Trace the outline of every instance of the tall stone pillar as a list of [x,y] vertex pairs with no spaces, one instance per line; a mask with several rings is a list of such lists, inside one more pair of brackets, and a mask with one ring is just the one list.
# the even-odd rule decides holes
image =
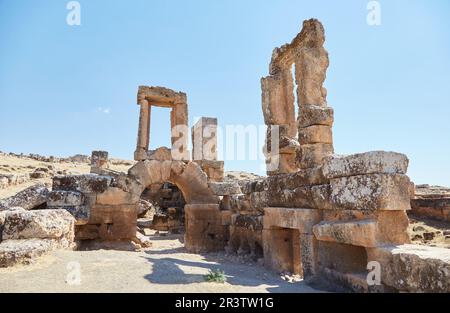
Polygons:
[[303,28],[301,33],[303,40],[302,44],[295,55],[295,74],[297,86],[297,94],[299,114],[298,122],[298,137],[301,147],[297,154],[297,164],[301,169],[314,167],[322,165],[328,157],[334,153],[332,133],[333,115],[333,109],[327,106],[327,91],[323,86],[326,76],[326,72],[329,65],[328,53],[324,47],[325,36],[322,24],[316,20],[310,20],[304,22]]
[[268,175],[274,175],[284,173],[290,173],[298,171],[296,160],[296,152],[299,145],[296,139],[297,130],[295,116],[295,106],[294,87],[290,63],[280,63],[272,69],[270,76],[266,77],[261,80],[262,92],[262,105],[265,123],[268,127],[266,137],[265,153],[266,157],[266,170]]
[[192,152],[192,158],[194,161],[205,160],[213,161],[217,160],[217,118],[201,117],[197,123],[192,127],[191,132],[193,149]]
[[148,101],[144,99],[139,101],[140,109],[140,113],[138,133],[136,150],[134,155],[134,159],[138,161],[146,159],[149,145],[150,118],[151,110],[150,105]]
[[188,160],[190,159],[188,147],[189,134],[188,123],[188,110],[186,102],[175,102],[171,112],[171,133],[172,151],[172,155],[173,159],[178,160]]

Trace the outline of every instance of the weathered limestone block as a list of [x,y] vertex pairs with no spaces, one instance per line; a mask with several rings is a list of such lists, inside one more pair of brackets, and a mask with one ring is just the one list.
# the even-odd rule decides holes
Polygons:
[[331,179],[330,183],[331,189],[331,194],[330,199],[333,207],[337,209],[362,210],[410,210],[410,198],[409,193],[410,181],[408,176],[399,174],[371,174],[367,175],[363,175]]
[[315,186],[302,186],[292,189],[281,189],[277,190],[269,189],[267,201],[268,206],[275,207],[292,207],[316,209],[327,209],[331,208],[329,197],[329,185],[317,185]]
[[207,175],[203,172],[201,168],[197,163],[193,162],[189,162],[186,166],[181,174],[171,179],[178,186],[182,192],[185,199],[187,203],[194,204],[202,204],[219,203],[219,199],[211,190],[208,185],[208,179]]
[[320,125],[327,126],[331,127],[333,125],[334,117],[334,110],[330,107],[325,107],[313,105],[305,105],[301,107],[301,111],[298,117],[297,121],[299,129],[315,125]]
[[147,159],[151,160],[164,161],[168,161],[172,160],[171,151],[169,148],[165,147],[159,147],[161,148],[156,148],[158,149],[148,151],[148,155]]
[[318,210],[310,209],[286,208],[267,207],[264,210],[264,228],[269,229],[275,227],[280,227],[285,228],[296,229],[302,234],[312,234],[313,226],[321,221],[320,213]]
[[108,160],[108,152],[106,151],[92,151],[91,158],[91,173],[95,173],[98,169],[106,169],[109,167]]
[[292,76],[279,75],[269,76],[261,79],[262,97],[262,108],[264,119],[266,125],[289,125],[289,133],[291,137],[295,137],[295,119],[293,85]]
[[314,234],[318,241],[323,241],[334,242],[366,247],[377,247],[376,231],[377,229],[375,220],[359,220],[357,221],[335,222],[322,222],[314,226],[313,229]]
[[352,210],[325,210],[323,213],[323,217],[324,223],[331,223],[330,225],[334,225],[333,223],[353,223],[370,220],[376,222],[375,237],[371,239],[373,242],[377,241],[377,245],[392,244],[403,244],[411,242],[407,231],[409,223],[408,217],[405,211],[374,211]]
[[186,230],[185,237],[185,245],[187,250],[191,252],[212,251],[219,251],[223,249],[228,238],[227,237],[226,226],[222,225],[222,215],[218,204],[194,204],[194,205],[185,205],[185,226]]
[[411,205],[412,209],[411,213],[415,216],[421,216],[435,220],[446,221],[450,222],[450,188],[438,186],[422,185],[417,185],[414,191],[413,199],[411,201]]
[[295,153],[281,153],[279,154],[266,156],[266,161],[267,175],[270,176],[289,173],[293,173],[298,172],[299,168],[296,164],[296,157]]
[[300,146],[297,140],[290,133],[290,125],[272,125],[266,129],[266,149],[268,155],[275,154],[295,154],[299,147]]
[[139,161],[141,162],[138,162],[132,167],[128,170],[128,176],[130,176],[137,180],[137,181],[145,190],[146,186],[152,185],[151,184],[152,180],[150,176],[149,175],[146,165],[143,161]]
[[[320,185],[329,183],[329,179],[325,178],[321,167],[315,167],[311,168],[303,169],[294,173],[283,174],[274,176],[267,177],[266,180],[268,185],[268,189],[275,192],[279,190],[286,189],[294,189],[298,187],[304,186],[315,185]],[[243,190],[244,193],[250,193],[248,192]]]
[[53,239],[38,239],[35,238],[31,239],[26,239],[14,240],[16,239],[5,240],[0,243],[0,267],[9,267],[18,264],[29,264],[35,261],[36,258],[43,255],[56,248],[69,248],[72,246],[65,241],[60,241]]
[[301,145],[321,143],[326,144],[333,144],[332,130],[330,126],[317,125],[313,125],[303,128],[299,129],[299,141]]
[[48,193],[47,202],[47,206],[49,207],[72,206],[76,206],[83,205],[85,202],[85,197],[83,193],[75,191],[71,191],[55,190],[56,191],[51,191]]
[[240,194],[242,193],[239,185],[237,182],[210,182],[208,185],[211,189],[214,194],[220,196],[225,196],[235,194]]
[[39,183],[21,191],[15,195],[0,201],[0,210],[3,210],[14,207],[21,207],[27,210],[32,209],[45,203],[47,200],[48,189],[43,183]]
[[217,118],[205,117],[201,117],[197,122],[191,129],[193,147],[192,154],[192,158],[194,161],[199,160],[217,160]]
[[382,283],[395,288],[400,291],[415,292],[450,293],[450,249],[406,244],[408,245],[394,245],[371,249],[367,249],[369,261],[377,261],[381,263],[381,273]]
[[77,239],[90,239],[113,240],[126,240],[134,238],[137,227],[137,204],[102,205],[96,204],[91,208],[89,220],[89,224],[80,226],[77,227],[76,234]]
[[54,207],[50,207],[50,209],[63,209],[70,213],[75,219],[75,225],[84,225],[88,223],[90,216],[91,209],[89,205],[81,205],[77,206],[70,206]]
[[[75,191],[67,191],[57,190],[49,192],[47,203],[47,208],[54,210],[65,210],[69,212],[75,219],[75,225],[83,225],[87,223],[89,219],[90,213],[90,205],[92,204],[83,193]],[[87,197],[90,198],[91,196]]]
[[43,210],[29,211],[19,208],[12,210],[5,211],[5,219],[3,227],[3,240],[12,239],[29,239],[33,238],[48,239],[59,239],[64,238],[71,242],[74,240],[74,226],[75,220],[70,214],[64,210]]
[[161,168],[161,180],[162,182],[166,182],[169,181],[171,174],[172,165],[172,161],[168,160],[164,160],[166,161],[162,161]]
[[409,220],[406,211],[377,211],[377,241],[384,244],[406,244],[410,243],[410,237],[408,233]]
[[325,210],[321,213],[323,213],[323,220],[326,221],[349,221],[358,220],[373,219],[377,219],[378,215],[378,211],[356,210],[334,210],[330,209],[332,210]]
[[125,204],[125,205],[137,203],[139,199],[138,195],[133,194],[122,190],[122,189],[115,187],[110,187],[102,193],[97,194],[96,200],[96,204],[103,205],[116,205]]
[[327,104],[326,100],[327,92],[323,86],[326,76],[326,70],[329,65],[328,54],[326,50],[323,48],[311,49],[305,48],[300,52],[296,63],[296,81],[299,87],[298,90],[298,98],[302,105],[313,105],[326,106]]
[[223,181],[224,175],[224,161],[200,160],[202,161],[195,161],[196,163],[200,165],[202,169],[207,175],[210,180],[218,182],[219,181]]
[[325,163],[331,156],[334,152],[333,145],[329,144],[318,143],[316,144],[306,144],[301,146],[297,154],[297,162],[298,166],[302,169],[306,168],[310,168],[319,166]]
[[377,151],[345,156],[334,156],[325,163],[323,167],[324,175],[328,178],[334,178],[352,176],[367,174],[376,174],[380,173],[385,174],[405,174],[407,170],[409,161],[407,157],[403,154],[393,152]]
[[144,163],[147,169],[149,177],[150,177],[150,184],[161,183],[162,181],[161,168],[162,162],[154,160],[145,160]]
[[104,176],[93,174],[84,174],[80,175],[55,176],[53,179],[53,190],[74,191],[86,192],[95,193],[99,193],[103,192],[111,185],[112,177],[108,176]]

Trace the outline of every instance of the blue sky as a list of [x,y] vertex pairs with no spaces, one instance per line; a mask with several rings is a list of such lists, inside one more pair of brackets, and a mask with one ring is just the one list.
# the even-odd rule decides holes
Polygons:
[[[190,0],[133,0],[127,1],[81,0],[81,26],[67,26],[67,1],[49,0],[0,0],[0,150],[7,151],[63,156],[103,149],[115,157],[132,158],[136,140],[138,113],[136,94],[138,85],[159,85],[186,92],[188,96],[190,123],[198,116],[216,116],[221,124],[262,125],[260,78],[266,75],[273,48],[288,42],[299,32],[303,20],[314,17],[322,21],[326,30],[326,47],[330,54],[330,66],[325,84],[328,90],[328,102],[335,110],[334,142],[336,153],[345,154],[375,150],[391,150],[407,154],[410,159],[409,175],[417,183],[450,184],[450,2],[446,0],[381,0],[381,26],[369,26],[366,22],[368,0],[318,1],[284,0]],[[168,110],[160,109],[152,114],[151,147],[169,144]],[[260,161],[227,161],[225,169],[260,172]]]

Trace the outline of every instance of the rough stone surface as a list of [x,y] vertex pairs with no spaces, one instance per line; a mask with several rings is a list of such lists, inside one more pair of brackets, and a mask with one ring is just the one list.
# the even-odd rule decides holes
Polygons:
[[15,195],[4,200],[0,200],[0,210],[2,210],[13,207],[21,207],[27,210],[32,209],[45,203],[46,203],[48,191],[47,187],[43,184],[39,183],[28,188],[20,192]]
[[338,209],[377,210],[410,210],[410,198],[409,194],[410,180],[406,175],[396,174],[370,174],[368,175],[363,175],[339,178],[331,179],[330,183],[331,187],[331,203]]
[[74,237],[74,226],[75,220],[69,213],[64,210],[47,210],[27,211],[19,208],[12,210],[5,211],[5,218],[3,229],[3,240],[12,239],[30,239],[34,238],[47,239],[56,239],[65,238],[70,241],[73,241]]
[[313,229],[314,234],[319,241],[327,241],[347,244],[366,247],[377,247],[376,232],[376,222],[373,220],[360,220],[358,221],[336,222],[322,222],[314,226]]
[[306,144],[301,146],[297,154],[297,163],[301,169],[307,168],[311,168],[319,166],[325,163],[331,156],[334,152],[333,145],[329,144],[318,143],[314,144]]
[[104,176],[93,174],[82,174],[84,175],[79,175],[55,176],[53,179],[53,190],[74,191],[100,193],[105,191],[111,183],[112,177],[108,176]]
[[374,249],[368,252],[369,260],[377,260],[381,262],[383,271],[381,273],[383,283],[394,288],[401,291],[412,292],[441,292],[446,293],[450,292],[450,249],[431,247],[407,244],[407,245],[388,246]]
[[332,126],[334,119],[334,110],[330,107],[325,107],[313,105],[303,105],[297,121],[299,129],[311,126],[316,125]]
[[241,190],[239,184],[235,182],[210,182],[209,185],[213,193],[219,196],[222,196],[236,194],[241,194]]
[[328,178],[334,178],[352,176],[367,174],[405,174],[407,170],[409,161],[407,157],[403,154],[393,152],[377,151],[345,156],[334,156],[325,163],[323,167],[324,175]]
[[47,205],[48,207],[59,206],[76,206],[83,205],[85,202],[85,196],[81,192],[73,191],[67,191],[58,190],[54,191],[50,191],[48,195],[47,201]]
[[299,141],[301,145],[320,143],[327,144],[333,144],[332,132],[331,127],[327,126],[319,125],[313,125],[299,130]]
[[310,209],[284,208],[267,207],[264,210],[264,228],[269,229],[275,227],[279,227],[293,229],[297,229],[300,233],[307,234],[312,234],[312,230],[314,225],[320,221],[320,214],[318,210]]

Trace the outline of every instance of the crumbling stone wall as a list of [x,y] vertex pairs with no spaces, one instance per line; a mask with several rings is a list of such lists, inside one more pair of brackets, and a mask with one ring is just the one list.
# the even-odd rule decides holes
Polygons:
[[442,187],[425,185],[416,185],[414,196],[411,201],[411,205],[412,209],[411,213],[415,216],[428,218],[440,221],[450,222],[450,189]]
[[[332,135],[333,111],[326,103],[326,90],[323,86],[328,65],[328,55],[323,46],[325,38],[323,27],[319,21],[313,19],[304,22],[302,31],[291,43],[275,49],[272,57],[269,76],[262,79],[262,109],[268,129],[266,143],[267,163],[278,160],[278,167],[268,169],[268,178],[240,183],[241,194],[230,195],[231,217],[229,250],[243,251],[248,241],[260,242],[263,247],[264,265],[279,272],[288,271],[309,278],[324,278],[354,290],[364,292],[398,290],[419,291],[438,290],[439,281],[447,279],[440,275],[442,267],[448,267],[449,256],[442,255],[442,251],[419,252],[421,248],[410,244],[407,229],[409,223],[406,211],[410,210],[410,199],[414,186],[406,175],[409,160],[405,155],[392,152],[377,151],[345,156],[334,155]],[[383,272],[381,285],[373,287],[366,281],[368,263],[373,260],[381,264]],[[295,76],[297,85],[298,115],[295,123],[293,88],[290,69],[295,63]],[[413,268],[414,264],[431,272],[427,279],[420,278],[420,274],[408,272],[407,268]],[[426,265],[426,258],[434,259],[432,265]],[[401,257],[398,251],[406,253],[408,257]],[[449,288],[441,284],[440,292]],[[254,227],[261,221],[263,227]],[[279,148],[274,145],[278,138]]]
[[[333,110],[327,106],[326,96],[327,92],[323,85],[329,63],[327,51],[323,47],[325,39],[323,24],[313,19],[304,22],[302,31],[290,43],[274,49],[269,69],[269,76],[262,78],[261,82],[262,90],[262,108],[265,122],[268,127],[265,150],[268,164],[268,175],[297,172],[299,169],[312,168],[322,164],[325,158],[334,153],[331,128],[333,123]],[[291,69],[293,64],[295,65],[295,78],[297,86],[298,112],[298,119],[295,118],[295,107],[294,86]],[[275,168],[272,164],[280,164]]]

